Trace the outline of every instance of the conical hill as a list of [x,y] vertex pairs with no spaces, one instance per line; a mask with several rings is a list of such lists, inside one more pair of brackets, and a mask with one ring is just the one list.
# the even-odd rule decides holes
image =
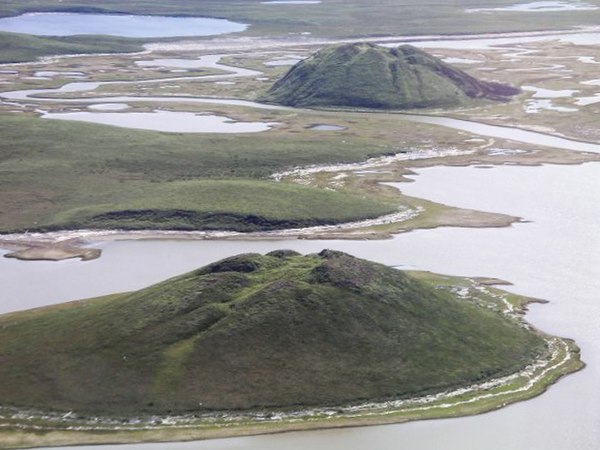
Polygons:
[[387,48],[367,43],[358,43],[327,47],[293,66],[286,75],[275,83],[262,100],[297,107],[342,107],[396,109],[454,107],[473,105],[476,100],[506,101],[510,96],[519,93],[519,89],[498,83],[479,80],[431,55],[410,45],[404,45],[397,48]]
[[544,339],[498,313],[477,305],[398,270],[338,252],[326,251],[305,256],[289,251],[277,251],[266,255],[246,254],[232,257],[142,290],[0,316],[0,398],[3,406],[113,414],[171,413],[191,411],[327,405],[428,393],[519,370],[544,349]]

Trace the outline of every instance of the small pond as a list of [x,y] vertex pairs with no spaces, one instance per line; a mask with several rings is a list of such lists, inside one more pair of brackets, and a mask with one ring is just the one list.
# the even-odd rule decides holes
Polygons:
[[252,133],[270,130],[274,123],[258,122],[238,122],[226,117],[207,114],[198,114],[186,112],[156,111],[152,112],[136,112],[114,113],[84,112],[58,113],[46,113],[42,117],[46,119],[79,121],[128,128],[179,133]]
[[103,103],[99,104],[89,105],[87,108],[91,110],[102,111],[120,111],[125,110],[129,108],[129,105],[122,103]]

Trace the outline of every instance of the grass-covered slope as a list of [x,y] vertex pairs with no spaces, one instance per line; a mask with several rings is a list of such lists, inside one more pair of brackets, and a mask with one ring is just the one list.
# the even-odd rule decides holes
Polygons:
[[362,400],[404,396],[435,391],[518,370],[544,350],[543,338],[494,311],[476,305],[400,271],[337,252],[324,251],[317,255],[302,256],[290,251],[276,251],[265,256],[248,254],[232,257],[142,290],[8,315],[0,317],[0,397],[3,405],[112,414],[152,413],[333,404]]
[[41,37],[15,33],[0,32],[0,63],[16,63],[34,60],[42,56],[53,55],[95,53],[109,53],[142,51],[143,47],[139,40],[105,36],[78,36],[65,38],[57,37]]
[[191,231],[196,230],[225,230],[242,232],[263,231],[351,222],[358,217],[365,219],[378,217],[397,210],[393,203],[379,202],[354,194],[344,193],[292,184],[253,180],[195,180],[191,181],[175,181],[151,187],[154,195],[147,197],[139,194],[138,190],[123,193],[119,202],[73,208],[53,216],[52,223],[43,227],[47,230],[64,229],[114,229],[141,230],[150,229]]
[[254,135],[249,140],[247,135],[181,134],[127,129],[82,123],[53,121],[22,115],[0,114],[0,125],[0,233],[30,230],[53,230],[61,228],[178,229],[208,229],[249,231],[361,220],[395,212],[399,205],[371,196],[357,195],[267,180],[270,174],[294,166],[341,161],[361,161],[387,149],[373,149],[367,137],[340,144],[338,136],[291,136],[275,131]]
[[475,99],[501,100],[520,91],[512,87],[479,80],[427,53],[414,47],[407,45],[392,49],[365,43],[332,46],[323,49],[292,67],[286,75],[275,83],[262,100],[294,106],[333,106],[396,109],[439,107],[454,107],[470,104]]

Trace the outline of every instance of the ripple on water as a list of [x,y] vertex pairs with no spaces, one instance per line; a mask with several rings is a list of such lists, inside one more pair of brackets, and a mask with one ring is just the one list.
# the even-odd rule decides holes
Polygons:
[[323,2],[320,0],[272,0],[270,1],[263,1],[259,2],[262,4],[273,5],[283,5],[287,4],[294,5],[298,5],[319,4]]

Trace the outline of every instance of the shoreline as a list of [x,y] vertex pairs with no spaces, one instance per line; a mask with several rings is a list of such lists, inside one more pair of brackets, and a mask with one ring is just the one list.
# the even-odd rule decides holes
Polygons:
[[[419,217],[423,211],[422,207],[413,208],[409,207],[397,213],[363,221],[304,228],[249,232],[217,231],[141,230],[110,229],[98,230],[66,230],[44,233],[32,233],[0,235],[0,249],[10,250],[4,257],[27,261],[60,261],[68,259],[79,258],[83,261],[93,260],[101,257],[102,250],[95,248],[86,248],[85,245],[101,242],[123,240],[266,240],[293,239],[326,240],[380,240],[391,239],[393,235],[420,229],[429,229],[444,226],[475,228],[508,227],[515,223],[524,222],[521,218],[500,214],[448,207],[444,205],[439,205],[450,215],[443,218],[444,222],[432,225],[408,226],[403,229],[398,227]],[[394,230],[378,230],[377,227],[393,226]]]
[[[204,413],[174,416],[124,417],[83,417],[74,412],[46,414],[29,410],[0,408],[0,448],[18,448],[48,446],[139,443],[200,440],[310,430],[403,423],[408,421],[444,418],[482,414],[541,394],[562,377],[582,369],[586,366],[580,359],[580,351],[573,340],[550,336],[534,328],[547,341],[546,354],[540,355],[527,366],[515,372],[497,376],[488,380],[447,389],[436,393],[401,399],[336,406],[310,407],[297,410],[271,410]],[[525,319],[528,304],[539,300],[512,294],[493,287],[502,280],[440,276],[427,272],[416,272],[441,288],[453,290],[467,301],[483,302],[481,307],[493,307],[507,319],[517,321],[521,326],[533,328]]]
[[[180,240],[257,240],[280,239],[343,240],[378,240],[391,239],[393,235],[412,231],[442,227],[483,228],[497,228],[508,227],[516,223],[527,223],[523,218],[497,213],[458,208],[421,199],[404,196],[399,188],[391,187],[403,201],[411,200],[395,213],[360,221],[303,228],[248,232],[217,230],[208,231],[103,229],[99,230],[64,230],[48,232],[16,233],[0,234],[0,248],[10,251],[3,256],[24,261],[60,261],[77,258],[83,261],[93,260],[101,257],[102,250],[85,246],[98,242],[125,240],[167,239]],[[380,179],[376,176],[362,178],[365,183],[373,182],[380,188],[385,188],[388,183],[399,183],[413,180],[404,176],[413,168],[422,168],[440,166],[456,167],[479,166],[483,164],[527,166],[547,164],[575,165],[600,161],[600,155],[581,152],[562,151],[558,156],[550,152],[533,155],[527,153],[516,155],[507,154],[491,161],[489,156],[479,154],[475,152],[450,150],[448,154],[443,153],[434,155],[418,151],[375,158],[360,163],[301,167],[274,174],[270,177],[278,182],[288,177],[293,182],[311,175],[327,173],[333,178],[347,172],[358,171],[374,167],[379,169],[401,164],[404,173],[392,178]],[[436,209],[434,218],[423,222],[418,221],[431,209]]]

